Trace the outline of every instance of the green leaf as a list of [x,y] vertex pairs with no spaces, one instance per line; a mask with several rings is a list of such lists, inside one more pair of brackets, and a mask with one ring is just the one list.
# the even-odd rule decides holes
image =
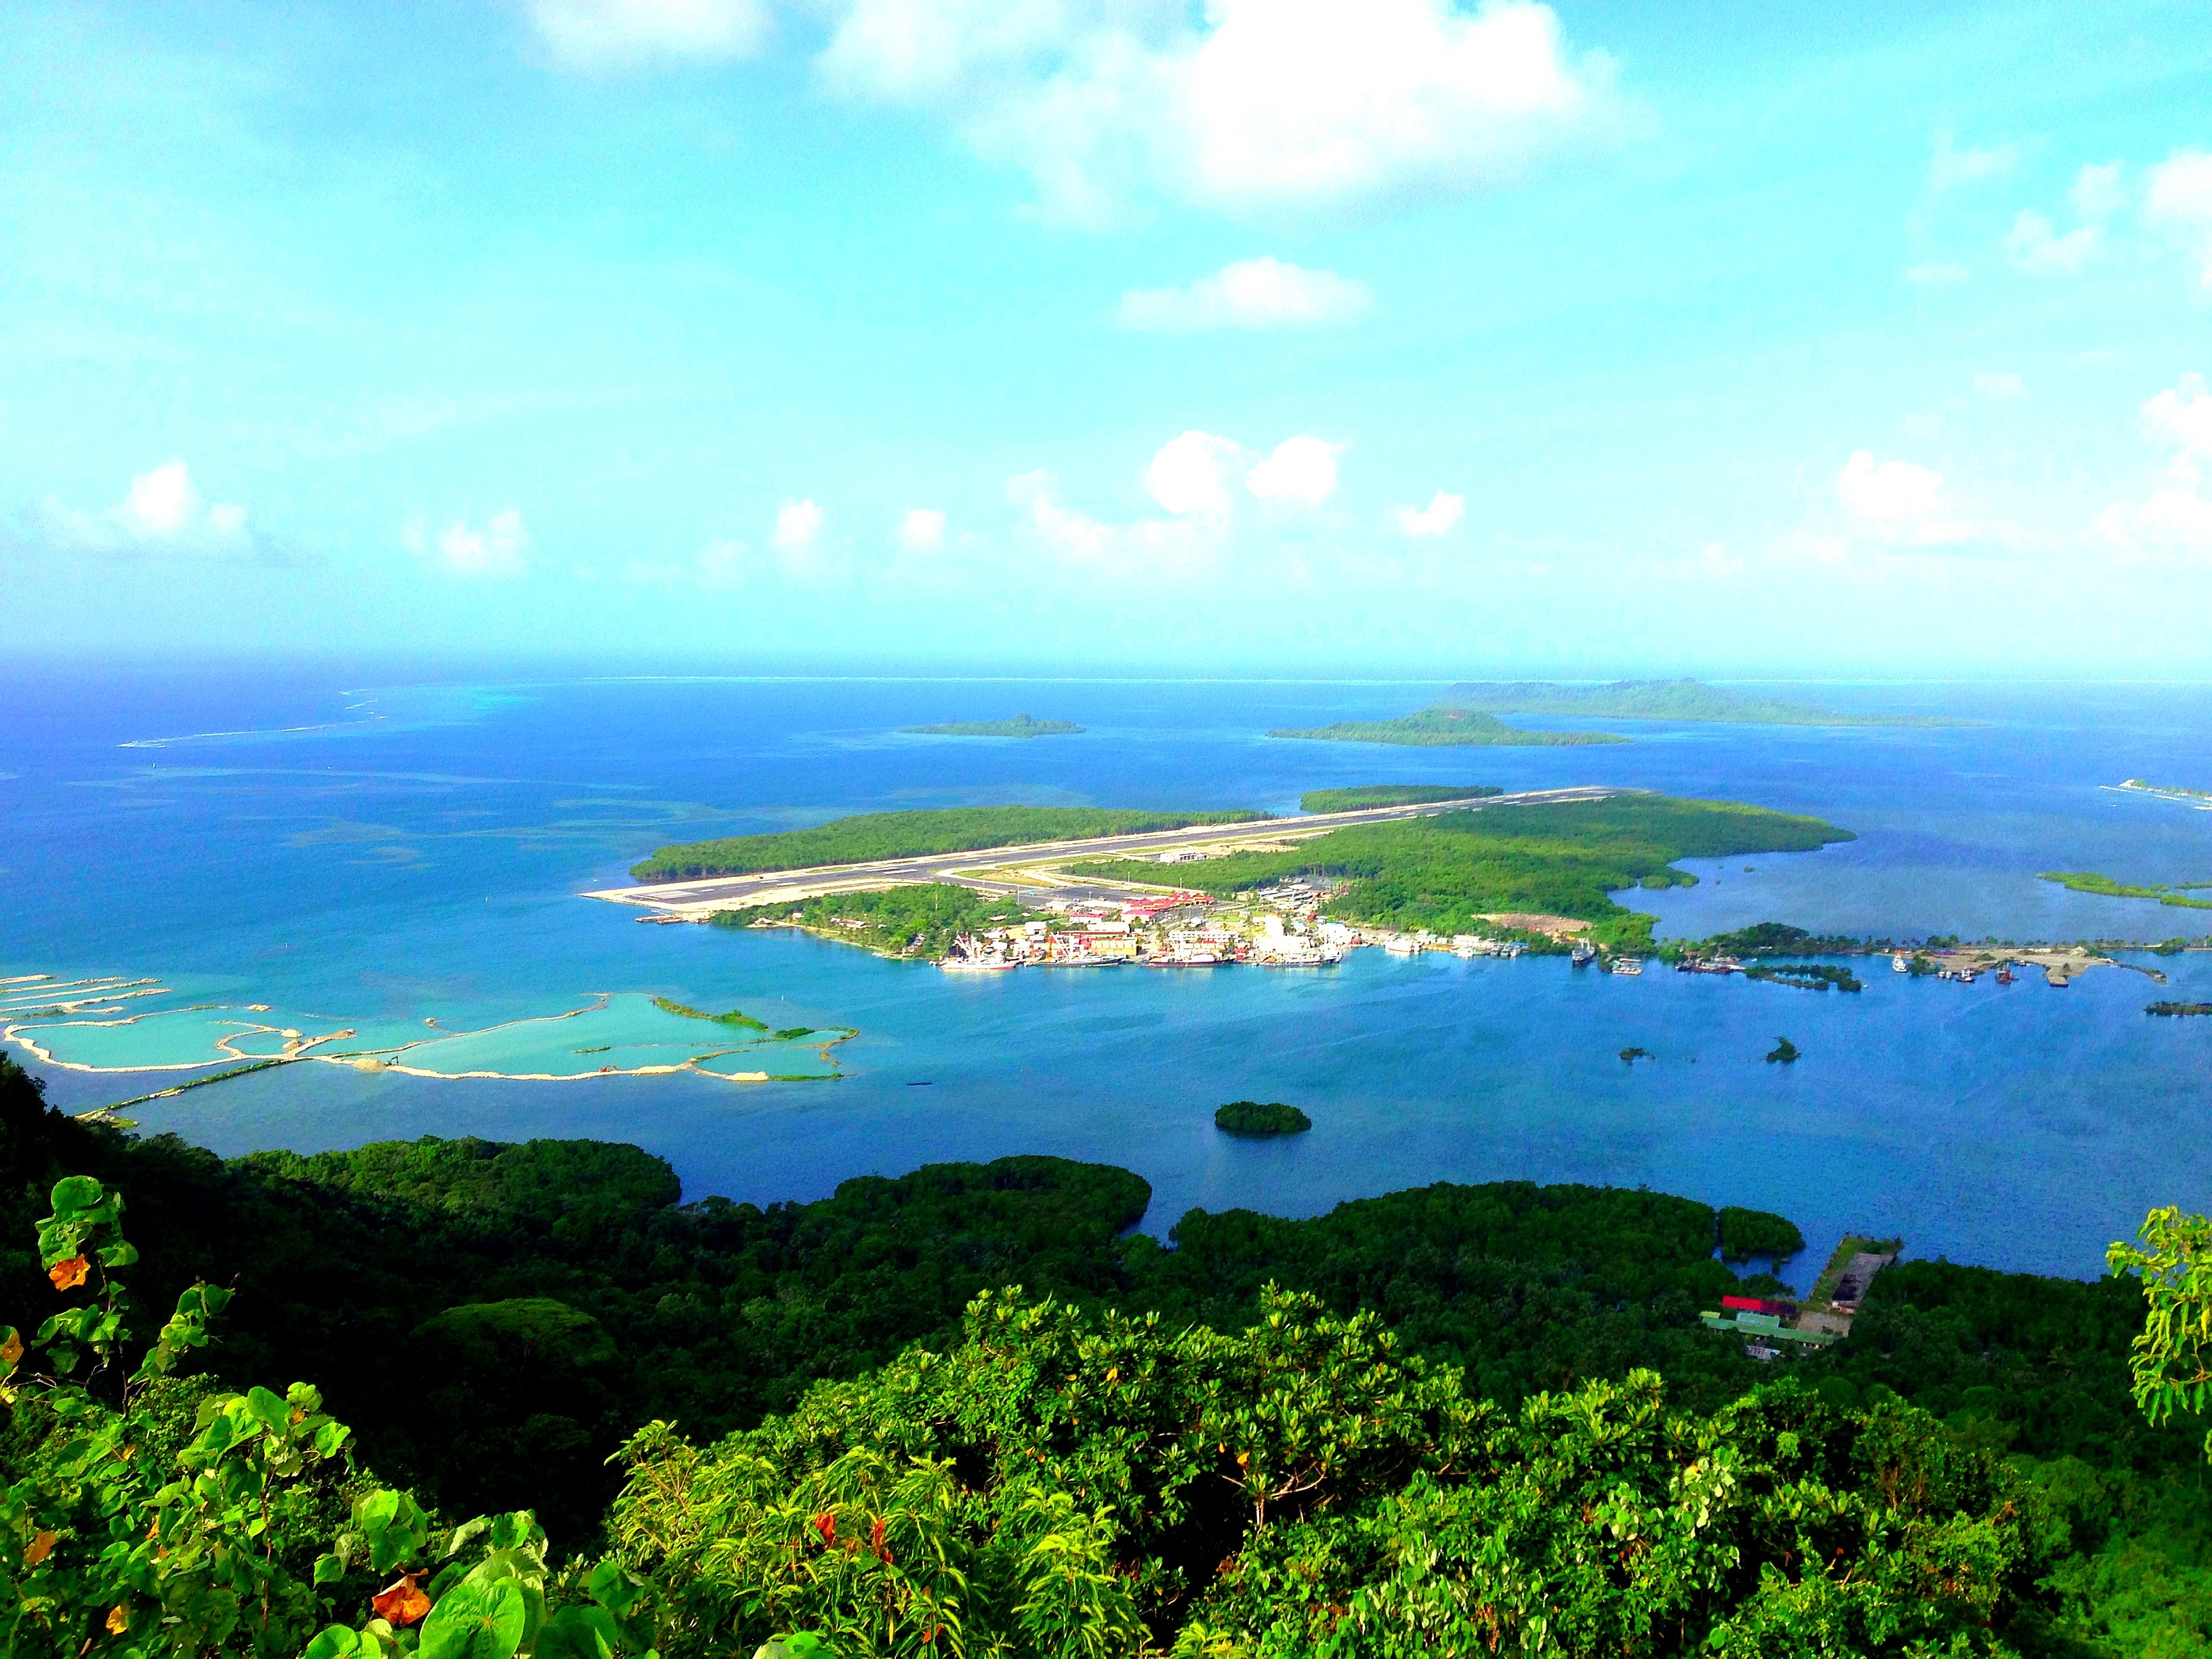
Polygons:
[[139,1260],[139,1254],[134,1246],[125,1241],[118,1240],[116,1243],[100,1249],[97,1254],[103,1265],[110,1268],[118,1268],[132,1265]]
[[521,1643],[527,1622],[527,1604],[521,1586],[511,1578],[482,1583],[463,1583],[441,1597],[423,1623],[419,1653],[422,1659],[513,1659]]
[[641,1598],[643,1589],[613,1561],[603,1560],[592,1568],[586,1580],[586,1591],[617,1619],[627,1620]]
[[274,1432],[282,1433],[290,1426],[290,1408],[283,1400],[267,1389],[257,1385],[250,1389],[246,1397],[246,1407],[255,1418]]
[[337,1582],[342,1578],[345,1571],[345,1562],[336,1553],[325,1553],[316,1558],[313,1571],[313,1583],[318,1586]]
[[301,1659],[346,1659],[362,1650],[356,1632],[349,1627],[335,1624],[325,1627],[310,1642]]
[[57,1219],[67,1219],[82,1212],[99,1206],[106,1195],[102,1183],[94,1177],[79,1175],[66,1177],[54,1187],[51,1194],[51,1205]]
[[533,1650],[533,1659],[615,1659],[622,1651],[620,1636],[613,1619],[603,1607],[571,1605],[562,1609],[543,1628]]

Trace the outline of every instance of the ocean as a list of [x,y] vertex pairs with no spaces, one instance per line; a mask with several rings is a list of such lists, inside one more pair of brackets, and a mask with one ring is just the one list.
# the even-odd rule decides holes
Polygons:
[[[137,1066],[215,1060],[205,1027],[292,1029],[463,1035],[470,1066],[507,1071],[542,1049],[575,1073],[551,1082],[287,1065],[130,1109],[131,1118],[230,1153],[429,1134],[620,1138],[668,1157],[692,1196],[805,1200],[850,1176],[1035,1152],[1124,1164],[1154,1184],[1147,1228],[1164,1234],[1193,1205],[1309,1215],[1343,1200],[1444,1179],[1601,1182],[1782,1211],[1805,1229],[1811,1265],[1845,1231],[1902,1235],[1909,1254],[2085,1277],[2154,1204],[2212,1204],[2212,1019],[2147,1018],[2150,1000],[2212,1000],[2212,954],[2138,955],[2066,988],[1907,980],[1876,961],[1856,996],[1656,971],[1634,979],[1573,971],[1560,959],[1468,962],[1360,951],[1336,969],[946,975],[798,935],[640,925],[629,910],[579,898],[665,842],[806,825],[853,811],[1002,802],[1291,811],[1305,788],[1373,782],[1630,785],[1819,814],[1859,836],[1817,853],[1692,862],[1699,885],[1630,898],[1677,937],[1771,920],[1854,935],[2152,939],[2212,931],[2212,913],[2068,893],[2036,872],[2084,868],[2143,882],[2212,881],[2212,814],[2112,787],[2127,778],[2212,788],[2212,691],[2199,686],[1832,684],[1785,693],[1854,712],[1942,714],[1978,722],[1946,727],[1780,727],[1604,722],[1635,741],[1606,748],[1418,749],[1268,739],[1267,729],[1409,712],[1441,685],[1383,682],[834,679],[85,665],[0,672],[0,979],[86,981],[150,987],[106,1019],[166,1008],[174,1020],[63,1034],[50,1052]],[[733,1050],[714,1067],[836,1074],[836,1079],[739,1084],[689,1067],[656,1075],[597,1074],[601,1044],[666,1043],[672,1064],[716,1047],[652,998],[811,1034],[757,1061]],[[143,1095],[191,1073],[66,1069],[17,1048],[74,1110]],[[1237,1143],[1212,1128],[1212,1107],[1238,1097],[1292,1101],[1316,1126],[1293,1141]],[[1082,723],[1084,734],[1023,741],[902,737],[899,726],[1020,713]],[[1763,1059],[1783,1035],[1804,1055],[1788,1067]]]

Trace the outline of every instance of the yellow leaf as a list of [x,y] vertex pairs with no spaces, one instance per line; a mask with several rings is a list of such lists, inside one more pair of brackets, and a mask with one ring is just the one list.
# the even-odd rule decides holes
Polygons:
[[4,1342],[0,1342],[0,1363],[12,1367],[21,1359],[25,1351],[21,1334],[11,1328]]
[[110,1610],[106,1620],[106,1627],[110,1633],[121,1634],[128,1630],[130,1623],[130,1613],[126,1605],[119,1603]]
[[417,1587],[422,1572],[404,1574],[392,1585],[373,1595],[372,1605],[378,1616],[396,1626],[405,1626],[419,1621],[431,1608],[429,1598]]
[[41,1530],[36,1534],[25,1555],[27,1565],[38,1565],[51,1553],[57,1541],[57,1534],[50,1530]]
[[54,1264],[48,1271],[48,1275],[57,1291],[66,1291],[82,1285],[88,1277],[90,1265],[88,1257],[79,1255]]

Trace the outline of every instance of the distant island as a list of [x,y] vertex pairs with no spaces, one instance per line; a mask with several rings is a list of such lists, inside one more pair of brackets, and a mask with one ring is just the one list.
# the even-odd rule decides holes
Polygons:
[[1492,714],[1455,707],[1438,707],[1406,716],[1372,721],[1341,721],[1317,728],[1270,730],[1270,738],[1336,741],[1383,743],[1417,746],[1565,746],[1625,743],[1630,739],[1612,733],[1528,731],[1508,726]]
[[2173,785],[2160,784],[2140,779],[2129,779],[2116,787],[2119,790],[2148,794],[2156,798],[2180,802],[2204,810],[2212,810],[2212,791]]
[[1038,720],[1026,713],[1007,719],[913,726],[898,729],[903,734],[964,737],[1033,738],[1040,736],[1079,734],[1085,729],[1079,725],[1064,720]]
[[2093,872],[2040,872],[2038,878],[2060,884],[2071,891],[2104,896],[2150,899],[2169,907],[2212,909],[2212,900],[2188,896],[2189,890],[2212,888],[2212,883],[2203,882],[2176,884],[2130,884]]
[[1687,678],[1657,680],[1626,680],[1601,684],[1566,684],[1546,682],[1463,683],[1452,686],[1434,705],[1438,712],[1464,710],[1576,718],[1638,719],[1664,721],[1843,726],[1951,726],[1972,723],[1943,717],[1863,715],[1835,712],[1808,704],[1729,690]]
[[1300,811],[1312,815],[1403,805],[1421,805],[1496,796],[1503,793],[1501,787],[1471,785],[1376,785],[1307,791],[1300,798]]
[[1261,1103],[1247,1100],[1225,1103],[1218,1109],[1213,1118],[1218,1129],[1244,1139],[1272,1138],[1306,1133],[1313,1127],[1311,1120],[1302,1109],[1280,1103]]

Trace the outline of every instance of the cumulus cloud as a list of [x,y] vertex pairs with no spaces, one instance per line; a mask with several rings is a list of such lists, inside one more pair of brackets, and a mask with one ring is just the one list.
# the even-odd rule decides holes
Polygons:
[[1445,0],[1215,0],[1200,13],[1166,0],[835,0],[835,22],[817,67],[826,85],[847,96],[942,111],[978,153],[1030,171],[1052,216],[1091,223],[1110,220],[1150,193],[1231,211],[1394,206],[1417,197],[1490,187],[1608,118],[1613,65],[1601,53],[1571,58],[1551,8],[1523,0],[1492,0],[1470,15]]
[[1224,545],[1228,528],[1224,517],[1201,510],[1184,511],[1167,520],[1147,520],[1124,525],[1106,524],[1065,504],[1060,497],[1058,482],[1048,471],[1036,471],[1008,480],[1006,496],[1024,513],[1026,532],[1048,552],[1064,562],[1077,566],[1173,576],[1185,574],[1215,559]]
[[2160,484],[2143,501],[2116,503],[2099,516],[2092,529],[2093,537],[2135,555],[2167,554],[2212,555],[2212,500],[2203,494],[2204,473],[2212,462],[2212,397],[2201,374],[2190,374],[2144,404],[2141,413],[2154,445],[2169,453]]
[[433,537],[420,520],[410,522],[402,532],[403,541],[410,551],[448,574],[465,578],[483,580],[513,580],[526,574],[531,538],[520,511],[511,507],[492,514],[479,529],[459,519]]
[[1299,435],[1285,440],[1247,474],[1246,487],[1256,497],[1306,507],[1320,507],[1334,494],[1339,482],[1336,459],[1343,447],[1311,435]]
[[778,550],[787,554],[803,554],[812,547],[819,537],[823,520],[823,511],[811,498],[786,501],[779,510],[771,541]]
[[1867,533],[1890,545],[1929,547],[1953,544],[1974,538],[1978,527],[1957,515],[1946,496],[1944,477],[1936,471],[1901,460],[1878,461],[1869,451],[1860,450],[1850,456],[1836,483],[1838,499]]
[[722,61],[749,57],[763,49],[772,32],[772,20],[764,0],[528,0],[527,16],[550,57],[564,68],[584,70],[620,70],[680,61]]
[[1953,131],[1938,131],[1929,168],[1929,185],[1931,192],[1941,193],[1986,179],[2009,173],[2017,158],[2016,148],[2009,144],[1988,148],[1959,147]]
[[2003,246],[2015,267],[2031,275],[2041,276],[2069,276],[2077,275],[2103,251],[2105,234],[2102,226],[2087,223],[2061,235],[2045,216],[2032,210],[2020,211]]
[[2212,290],[2212,155],[2193,150],[2177,150],[2167,161],[2148,170],[2143,215],[2147,223],[2175,239],[2201,265],[2201,282]]
[[2089,219],[2102,219],[2116,212],[2125,204],[2126,196],[2121,161],[2086,165],[2080,169],[2069,194],[2077,210]]
[[1371,290],[1362,282],[1264,257],[1231,264],[1214,275],[1197,279],[1187,287],[1124,292],[1117,319],[1121,327],[1145,331],[1194,332],[1219,329],[1259,330],[1351,324],[1365,318],[1374,307]]
[[1231,506],[1229,477],[1243,454],[1234,441],[1194,428],[1161,446],[1146,469],[1143,480],[1148,491],[1164,510],[1176,514],[1198,514],[1217,518],[1226,517]]
[[26,533],[34,540],[71,553],[132,558],[175,556],[281,563],[297,562],[297,555],[249,527],[246,508],[234,502],[204,502],[185,461],[175,458],[132,477],[121,501],[102,511],[84,511],[49,501],[27,517]]
[[2021,401],[2031,396],[2022,375],[2015,372],[1999,374],[1982,374],[1975,375],[1972,381],[1975,390],[1984,398],[1994,402]]
[[1428,538],[1443,536],[1461,521],[1465,506],[1465,496],[1437,490],[1425,509],[1406,505],[1396,509],[1396,520],[1402,533],[1411,538]]
[[941,548],[944,543],[947,520],[945,513],[937,509],[916,507],[907,512],[902,520],[898,534],[901,545],[910,551],[928,551]]

